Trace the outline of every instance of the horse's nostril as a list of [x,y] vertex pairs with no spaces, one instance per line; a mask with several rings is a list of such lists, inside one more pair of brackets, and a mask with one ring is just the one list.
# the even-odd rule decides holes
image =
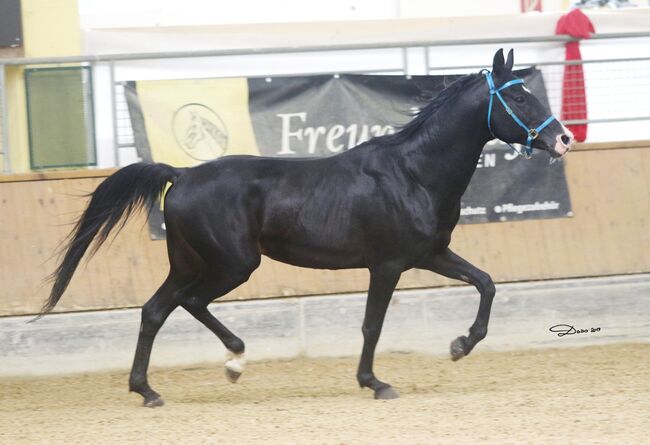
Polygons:
[[569,145],[571,141],[571,137],[567,135],[562,135],[560,139],[561,139],[561,142],[565,145]]

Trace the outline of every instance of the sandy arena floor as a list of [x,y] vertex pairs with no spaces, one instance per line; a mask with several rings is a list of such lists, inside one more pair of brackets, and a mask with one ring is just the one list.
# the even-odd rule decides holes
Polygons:
[[392,401],[374,401],[370,390],[361,391],[354,380],[356,359],[302,359],[250,364],[237,385],[228,384],[220,366],[152,371],[151,385],[162,394],[168,405],[154,409],[142,408],[139,396],[127,393],[127,373],[98,374],[38,379],[0,379],[0,444],[60,443],[65,444],[199,444],[428,444],[491,443],[633,444],[650,443],[650,344],[625,344],[574,349],[556,349],[501,353],[476,353],[456,363],[444,358],[405,354],[379,356],[376,365],[377,375],[396,386],[402,397]]

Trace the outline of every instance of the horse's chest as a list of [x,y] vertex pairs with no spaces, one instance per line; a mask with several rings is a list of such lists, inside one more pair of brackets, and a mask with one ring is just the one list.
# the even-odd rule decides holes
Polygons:
[[410,217],[408,222],[403,229],[410,234],[407,236],[413,240],[413,245],[418,247],[417,251],[421,250],[426,253],[437,252],[442,252],[449,246],[452,233],[458,221],[458,212],[453,209],[443,211],[440,208],[432,209],[419,215]]

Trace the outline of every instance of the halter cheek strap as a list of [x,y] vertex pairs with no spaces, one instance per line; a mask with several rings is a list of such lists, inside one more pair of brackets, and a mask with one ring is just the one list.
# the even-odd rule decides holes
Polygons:
[[[503,106],[508,115],[522,128],[527,132],[527,138],[523,152],[523,157],[530,158],[532,154],[532,141],[538,137],[540,132],[556,119],[552,115],[545,120],[542,124],[535,128],[530,128],[522,122],[508,105],[499,92],[511,86],[524,83],[523,79],[513,79],[496,88],[494,82],[491,72],[487,71],[484,74],[488,84],[490,97],[489,101],[487,121],[489,130],[493,137],[499,139],[495,136],[491,126],[491,116],[495,95]],[[522,153],[509,143],[506,142],[514,151],[521,155]]]

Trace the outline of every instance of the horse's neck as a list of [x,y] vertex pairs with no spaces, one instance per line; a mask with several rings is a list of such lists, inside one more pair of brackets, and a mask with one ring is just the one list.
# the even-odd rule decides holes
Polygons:
[[437,116],[432,117],[432,122],[426,124],[419,135],[414,141],[409,153],[408,168],[422,185],[436,192],[443,190],[451,199],[460,199],[476,169],[483,147],[490,138],[486,125],[486,119],[481,108],[477,106],[471,107],[463,106],[463,101],[458,101],[438,111]]

